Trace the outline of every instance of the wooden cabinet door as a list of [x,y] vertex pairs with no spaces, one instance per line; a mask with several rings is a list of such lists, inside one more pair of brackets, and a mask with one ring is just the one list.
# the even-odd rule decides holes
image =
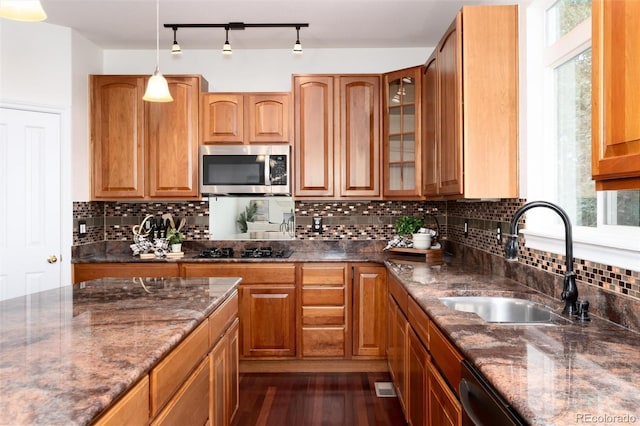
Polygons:
[[439,113],[437,89],[437,56],[435,51],[426,62],[423,71],[422,94],[422,128],[423,134],[422,139],[423,157],[422,172],[423,194],[427,197],[437,196],[439,183],[440,165],[438,158],[439,153],[438,122]]
[[289,101],[290,95],[287,93],[266,93],[264,94],[251,94],[245,96],[246,108],[247,129],[246,133],[249,143],[275,143],[279,142],[288,143],[290,123],[289,119],[290,113],[290,105]]
[[168,85],[174,101],[166,103],[147,102],[146,126],[147,168],[148,196],[158,198],[197,198],[199,194],[198,183],[198,130],[200,81],[199,77],[167,77]]
[[380,185],[380,169],[381,165],[380,148],[380,78],[376,76],[340,76],[336,78],[339,107],[339,146],[336,150],[335,164],[340,165],[340,197],[362,197],[377,198],[381,196]]
[[383,192],[385,198],[420,199],[422,195],[422,178],[421,129],[421,67],[414,67],[392,72],[385,75],[385,117],[384,124],[383,181]]
[[407,361],[407,399],[406,397],[408,423],[413,426],[429,426],[428,390],[428,362],[429,356],[421,341],[411,327],[409,327]]
[[463,193],[463,159],[462,144],[461,77],[460,73],[461,67],[461,57],[460,36],[461,14],[459,13],[456,19],[449,28],[436,48],[437,62],[437,86],[439,90],[439,134],[440,148],[438,161],[440,178],[438,192],[442,195],[459,195]]
[[637,23],[640,12],[640,2],[628,0],[621,1],[593,0],[592,7],[592,52],[593,56],[592,119],[592,175],[598,190],[631,189],[640,189],[640,104],[637,100],[640,96],[640,58],[638,54],[640,47],[640,28]]
[[205,93],[202,97],[201,132],[201,142],[205,144],[212,143],[243,143],[244,139],[244,96],[240,93]]
[[390,294],[388,302],[390,307],[389,324],[388,357],[389,366],[398,397],[400,403],[406,416],[406,370],[407,338],[408,322],[404,314],[399,308]]
[[431,425],[448,426],[460,426],[462,423],[462,412],[461,405],[442,378],[436,368],[429,361],[428,366],[428,388],[429,416]]
[[228,426],[231,424],[238,408],[238,373],[238,321],[236,320],[229,328],[224,336],[211,351],[209,356],[210,376],[210,387],[209,391],[211,396],[209,417],[211,425]]
[[242,357],[292,357],[296,355],[295,344],[296,311],[295,310],[295,286],[261,286],[241,285],[240,290],[240,310],[242,341]]
[[90,75],[91,144],[93,161],[92,176],[92,199],[135,198],[141,198],[145,195],[144,176],[144,104],[142,98],[145,88],[145,78],[140,76],[120,76]]
[[386,334],[387,290],[386,268],[381,266],[355,265],[353,274],[354,278],[353,287],[353,356],[373,357],[377,358],[385,356],[386,344]]
[[294,130],[295,174],[294,197],[331,197],[335,196],[334,185],[334,78],[330,76],[294,76],[293,82],[294,104]]

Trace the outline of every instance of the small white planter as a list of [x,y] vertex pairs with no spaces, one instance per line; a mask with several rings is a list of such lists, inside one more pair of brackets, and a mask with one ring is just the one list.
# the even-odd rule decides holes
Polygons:
[[418,249],[429,249],[431,246],[431,235],[428,233],[416,233],[412,235],[413,241],[413,248]]
[[178,253],[182,251],[181,247],[181,243],[176,243],[178,244],[171,244],[170,248],[172,253]]

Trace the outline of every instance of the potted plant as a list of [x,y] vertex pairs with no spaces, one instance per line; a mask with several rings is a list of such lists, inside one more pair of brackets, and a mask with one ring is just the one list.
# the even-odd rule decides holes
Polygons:
[[398,235],[411,235],[418,232],[419,229],[423,227],[424,220],[421,218],[413,216],[402,216],[398,219],[397,219],[394,226]]
[[185,240],[185,235],[177,229],[173,228],[170,228],[167,233],[166,239],[171,248],[171,252],[178,253],[182,251],[181,247],[181,243]]

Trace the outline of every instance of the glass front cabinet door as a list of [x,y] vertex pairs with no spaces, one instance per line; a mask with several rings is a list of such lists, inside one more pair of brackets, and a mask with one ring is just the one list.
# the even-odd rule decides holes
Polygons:
[[385,101],[384,142],[384,198],[418,199],[422,197],[421,170],[420,120],[421,66],[391,72],[385,75]]

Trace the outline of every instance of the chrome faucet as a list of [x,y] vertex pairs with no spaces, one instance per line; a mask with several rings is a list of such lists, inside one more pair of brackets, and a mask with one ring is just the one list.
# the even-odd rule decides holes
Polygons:
[[578,315],[576,303],[578,298],[578,289],[576,283],[576,275],[573,269],[573,247],[571,223],[567,214],[562,208],[552,203],[544,201],[534,201],[524,205],[517,210],[510,224],[510,234],[506,236],[507,240],[504,247],[505,257],[507,261],[517,261],[518,239],[517,223],[523,213],[532,208],[537,207],[545,207],[554,211],[560,215],[564,224],[565,232],[565,243],[566,247],[565,251],[566,261],[563,290],[561,294],[561,298],[565,303],[563,313],[571,316]]

